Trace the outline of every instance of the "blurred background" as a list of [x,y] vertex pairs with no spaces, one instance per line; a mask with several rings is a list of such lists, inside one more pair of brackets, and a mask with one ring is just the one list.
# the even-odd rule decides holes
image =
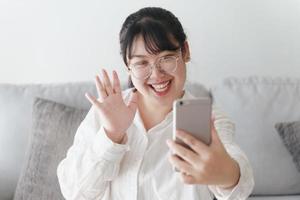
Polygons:
[[101,68],[116,69],[119,73],[123,81],[127,81],[127,72],[120,55],[118,34],[123,22],[128,15],[145,6],[159,6],[170,10],[180,19],[187,34],[190,45],[192,62],[188,64],[188,79],[209,85],[229,76],[236,76],[240,77],[252,75],[271,76],[300,76],[300,0],[250,0],[246,1],[234,0],[221,1],[213,0],[196,0],[192,1],[172,0],[149,1],[143,0],[121,1],[81,0],[0,0],[0,83],[42,83],[92,81]]

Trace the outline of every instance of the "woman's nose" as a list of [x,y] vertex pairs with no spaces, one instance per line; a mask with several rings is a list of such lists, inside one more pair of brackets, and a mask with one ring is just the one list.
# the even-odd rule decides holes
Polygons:
[[151,78],[159,78],[164,76],[165,74],[163,70],[161,70],[161,68],[157,65],[154,67],[152,67],[152,71],[150,77]]

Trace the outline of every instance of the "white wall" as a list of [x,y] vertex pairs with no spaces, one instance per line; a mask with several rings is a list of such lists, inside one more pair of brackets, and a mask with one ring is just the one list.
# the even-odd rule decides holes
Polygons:
[[214,0],[177,1],[171,0],[156,1],[136,0],[132,1],[68,0],[0,0],[0,83],[37,83],[83,81],[92,80],[101,67],[118,70],[123,80],[127,79],[126,71],[119,54],[118,33],[126,16],[144,6],[161,6],[170,10],[179,17],[187,33],[190,43],[193,62],[189,66],[189,78],[207,84],[212,84],[227,76],[267,75],[272,76],[293,76],[300,77],[300,0],[228,0],[224,1]]

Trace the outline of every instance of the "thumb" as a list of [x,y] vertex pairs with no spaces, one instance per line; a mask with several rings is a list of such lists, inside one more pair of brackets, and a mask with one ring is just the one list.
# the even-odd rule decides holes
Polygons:
[[137,104],[138,96],[136,91],[132,91],[130,95],[129,102],[128,100],[128,105],[126,105],[130,108],[129,109],[135,112],[137,108]]

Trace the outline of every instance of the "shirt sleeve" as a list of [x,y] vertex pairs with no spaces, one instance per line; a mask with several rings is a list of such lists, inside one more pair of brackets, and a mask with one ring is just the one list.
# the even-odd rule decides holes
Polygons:
[[216,107],[214,107],[213,112],[215,119],[215,126],[221,140],[226,150],[231,157],[238,163],[240,170],[240,176],[239,180],[237,184],[234,188],[230,189],[224,189],[220,187],[212,185],[208,186],[210,190],[211,190],[218,200],[243,200],[248,198],[252,191],[254,186],[254,182],[253,173],[250,163],[245,154],[234,141],[234,136],[235,128],[234,123],[230,121],[228,117]]
[[76,132],[73,144],[69,149],[66,156],[59,164],[57,170],[57,174],[62,194],[67,199],[101,199],[105,193],[110,181],[112,181],[118,174],[121,160],[129,148],[128,144],[118,144],[111,141],[107,136],[96,115],[95,107],[92,107],[85,118],[81,123]]

